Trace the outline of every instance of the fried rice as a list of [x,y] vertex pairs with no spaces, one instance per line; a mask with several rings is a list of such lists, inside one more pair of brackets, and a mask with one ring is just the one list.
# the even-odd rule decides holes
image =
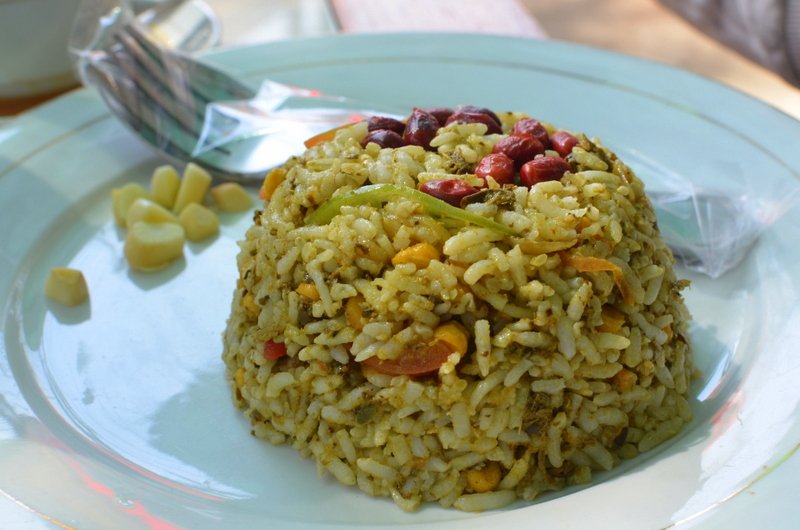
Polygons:
[[[673,256],[660,235],[642,181],[597,139],[571,131],[576,143],[564,157],[549,148],[543,155],[563,157],[570,169],[560,178],[523,186],[519,179],[505,184],[475,175],[476,167],[526,114],[497,112],[502,132],[489,133],[484,123],[452,123],[439,127],[429,144],[388,147],[366,141],[367,121],[337,130],[331,141],[322,141],[269,175],[275,188],[241,243],[237,263],[240,274],[224,339],[223,356],[234,402],[250,420],[253,434],[275,445],[287,443],[316,462],[318,471],[372,495],[389,497],[410,512],[426,501],[470,511],[501,508],[519,499],[529,501],[548,491],[591,482],[594,472],[609,469],[674,437],[693,416],[688,402],[690,381],[696,374],[688,333],[689,313],[680,292],[689,282],[675,278]],[[452,209],[419,198],[426,183],[455,178],[477,189]],[[541,121],[550,138],[560,130]]]

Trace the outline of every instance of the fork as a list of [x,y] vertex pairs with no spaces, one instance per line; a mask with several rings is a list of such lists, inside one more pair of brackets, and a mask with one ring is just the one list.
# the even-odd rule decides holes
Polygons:
[[96,86],[108,107],[134,132],[176,164],[194,162],[219,179],[259,184],[266,172],[304,149],[303,140],[329,129],[376,114],[397,115],[397,109],[365,110],[366,105],[344,97],[326,95],[270,81],[262,82],[260,90],[235,78],[213,64],[157,45],[135,21],[125,21],[113,30],[113,42],[97,53],[88,53],[83,78]]
[[[257,91],[215,68],[211,67],[200,61],[171,52],[167,53],[156,45],[134,23],[125,23],[114,34],[115,43],[107,48],[105,55],[87,64],[86,71],[95,82],[103,99],[115,114],[147,142],[155,147],[174,162],[186,163],[191,159],[202,129],[207,105],[216,100],[242,100],[254,98]],[[197,162],[219,176],[220,170],[198,160]]]

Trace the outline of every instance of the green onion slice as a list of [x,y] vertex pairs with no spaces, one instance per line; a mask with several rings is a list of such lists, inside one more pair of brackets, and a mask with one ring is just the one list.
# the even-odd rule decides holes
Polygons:
[[509,227],[484,217],[453,206],[439,199],[413,188],[391,184],[374,184],[343,193],[325,202],[307,218],[306,224],[312,224],[323,225],[329,223],[335,216],[339,215],[343,206],[356,206],[368,204],[378,207],[396,196],[402,196],[423,206],[425,212],[434,217],[447,217],[491,229],[501,233],[514,236],[518,235],[516,231]]

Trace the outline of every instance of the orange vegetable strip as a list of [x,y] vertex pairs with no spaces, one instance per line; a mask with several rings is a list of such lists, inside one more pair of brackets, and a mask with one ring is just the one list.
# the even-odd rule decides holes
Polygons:
[[615,282],[621,293],[622,298],[625,303],[632,304],[634,300],[634,294],[632,289],[627,281],[621,268],[617,265],[605,259],[587,256],[570,255],[562,252],[561,257],[563,265],[575,268],[579,272],[613,272]]

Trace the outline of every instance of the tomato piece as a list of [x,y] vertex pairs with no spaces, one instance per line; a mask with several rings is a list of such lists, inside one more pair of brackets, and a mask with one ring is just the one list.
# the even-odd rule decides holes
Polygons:
[[269,340],[264,343],[263,354],[266,360],[274,360],[286,355],[287,353],[286,345],[283,343],[278,343],[272,340]]
[[400,353],[397,358],[390,360],[381,360],[374,356],[362,361],[363,364],[387,375],[404,375],[415,376],[430,373],[437,370],[456,349],[445,341],[437,341],[432,344],[422,345],[416,348],[409,348]]

